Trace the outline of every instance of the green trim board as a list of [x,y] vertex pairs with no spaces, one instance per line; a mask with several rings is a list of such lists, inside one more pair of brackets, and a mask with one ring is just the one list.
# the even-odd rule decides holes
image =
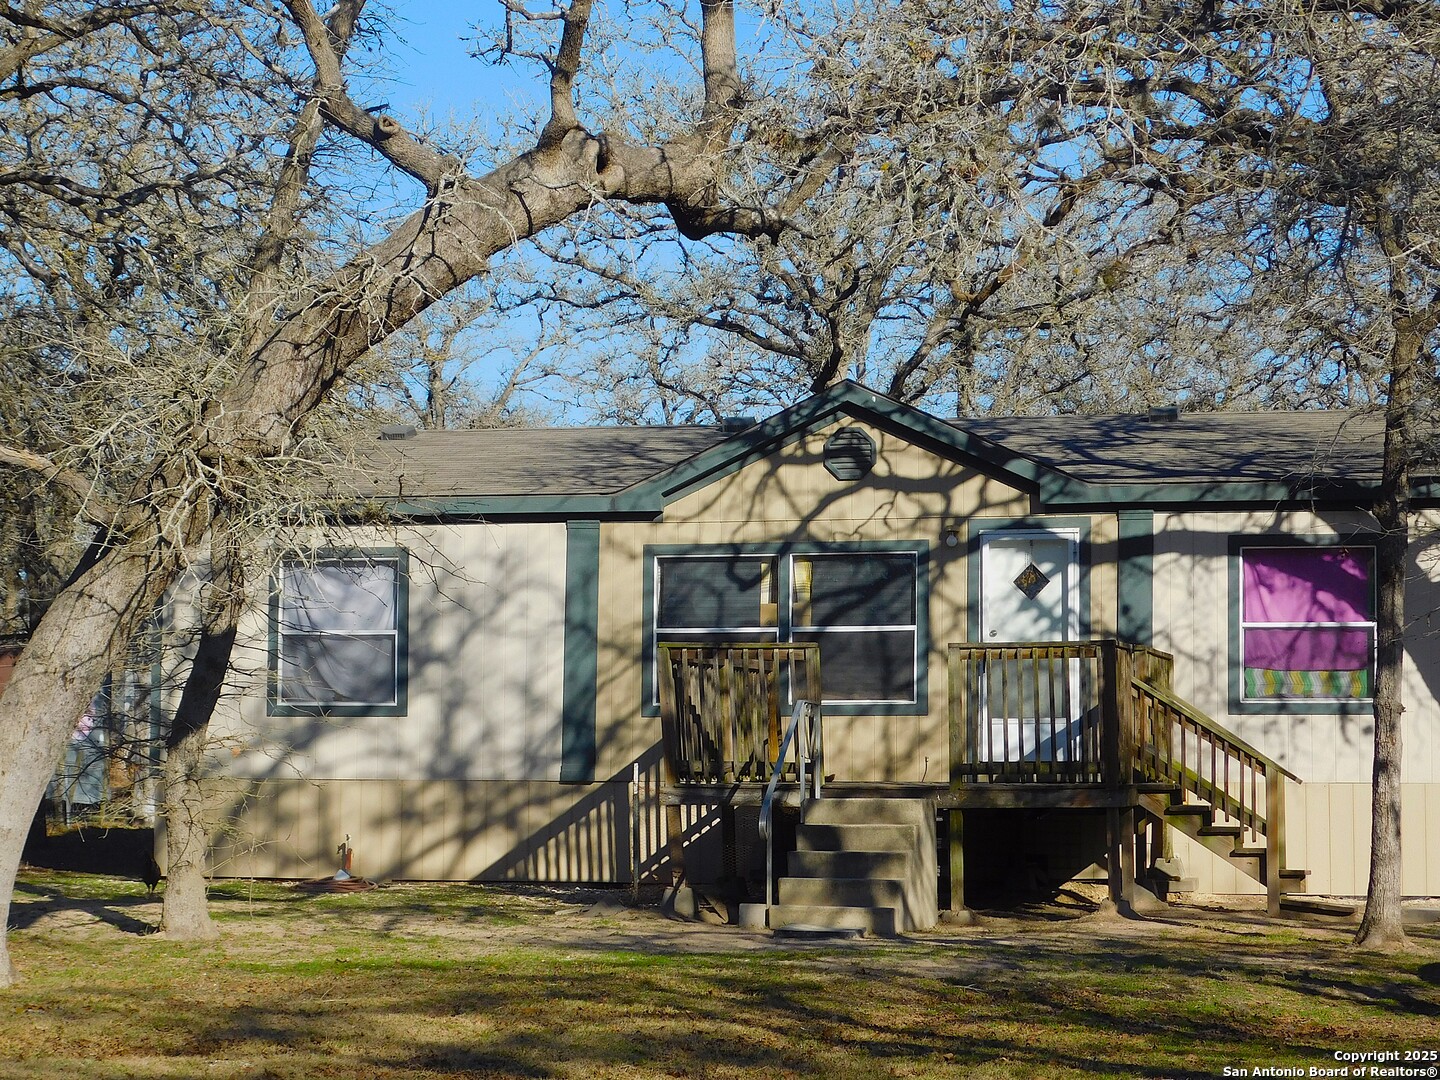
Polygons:
[[[315,552],[297,553],[289,560],[282,558],[271,576],[268,615],[267,715],[282,717],[311,716],[342,717],[377,716],[403,716],[408,714],[409,650],[409,552],[399,547],[362,548],[327,548]],[[336,705],[317,705],[281,703],[278,696],[280,642],[279,638],[281,574],[286,561],[313,563],[361,560],[395,563],[396,569],[396,617],[395,702],[387,705],[356,704]]]
[[611,495],[500,495],[496,496],[416,497],[400,500],[383,500],[383,505],[394,515],[422,519],[472,519],[494,517],[532,517],[538,519],[620,517],[654,518],[663,511],[663,502],[651,493],[629,490]]
[[1374,547],[1378,533],[1368,529],[1352,529],[1343,534],[1287,534],[1271,533],[1229,536],[1227,548],[1227,664],[1228,710],[1235,715],[1325,715],[1368,716],[1373,714],[1373,704],[1368,700],[1346,701],[1245,701],[1244,696],[1244,670],[1241,640],[1241,550],[1245,548],[1270,547],[1339,547],[1349,545]]
[[[889,553],[913,555],[916,562],[916,642],[915,701],[873,703],[836,701],[824,703],[824,711],[831,715],[876,716],[901,715],[929,715],[930,632],[929,628],[930,548],[929,541],[898,539],[894,541],[808,541],[701,544],[645,544],[641,559],[644,630],[642,638],[642,716],[659,717],[659,708],[655,680],[656,661],[655,648],[656,559],[671,556],[771,557],[776,560],[776,598],[792,596],[790,555]],[[791,614],[789,602],[777,602],[777,638],[783,642],[790,640]]]
[[594,519],[566,522],[566,550],[560,780],[564,782],[592,782],[595,777],[597,750],[596,722],[598,682],[600,523]]
[[1079,607],[1077,614],[1078,636],[1088,638],[1092,631],[1091,607],[1092,519],[1087,516],[1028,516],[1021,518],[969,518],[965,524],[965,551],[967,567],[967,636],[972,643],[981,641],[981,572],[980,545],[985,534],[996,532],[1075,530],[1079,536],[1077,556]]
[[1121,641],[1144,645],[1153,644],[1154,628],[1154,511],[1147,509],[1124,509],[1117,512],[1118,538],[1117,589],[1117,635]]

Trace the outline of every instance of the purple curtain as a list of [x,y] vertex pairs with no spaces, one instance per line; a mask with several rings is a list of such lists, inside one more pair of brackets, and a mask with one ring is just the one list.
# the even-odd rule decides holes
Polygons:
[[1244,663],[1246,667],[1285,671],[1350,671],[1368,668],[1371,657],[1371,633],[1365,629],[1320,627],[1304,628],[1246,629]]
[[[1246,549],[1243,553],[1243,617],[1246,622],[1288,622],[1296,623],[1369,622],[1372,616],[1369,549],[1331,548]],[[1367,629],[1333,627],[1251,628],[1245,629],[1244,663],[1246,667],[1295,671],[1347,671],[1370,666],[1372,633]]]
[[1244,619],[1256,622],[1334,622],[1369,621],[1371,617],[1370,552],[1339,548],[1317,549],[1249,549],[1244,552]]

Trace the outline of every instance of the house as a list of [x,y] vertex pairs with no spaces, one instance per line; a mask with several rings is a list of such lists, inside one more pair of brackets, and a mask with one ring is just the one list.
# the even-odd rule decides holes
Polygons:
[[[918,848],[938,829],[952,852],[938,889],[981,888],[1022,877],[1061,881],[1098,863],[1163,889],[1363,894],[1367,875],[1374,619],[1374,521],[1363,508],[1380,471],[1380,419],[1354,413],[1214,413],[944,421],[847,382],[759,423],[696,427],[393,433],[377,441],[365,498],[386,507],[395,528],[355,524],[317,553],[287,557],[243,629],[231,694],[216,719],[219,817],[212,865],[220,876],[305,877],[330,869],[337,842],[349,835],[360,873],[380,879],[619,881],[684,868],[693,877],[748,874],[758,858],[752,823],[762,776],[684,774],[662,758],[660,713],[666,679],[681,678],[685,651],[751,642],[756,652],[819,643],[826,794],[869,796],[849,806],[885,819],[885,798],[919,801]],[[1426,477],[1411,563],[1404,747],[1404,892],[1440,895],[1440,670],[1429,629],[1440,600],[1433,492]],[[919,880],[935,875],[934,859],[920,857]]]

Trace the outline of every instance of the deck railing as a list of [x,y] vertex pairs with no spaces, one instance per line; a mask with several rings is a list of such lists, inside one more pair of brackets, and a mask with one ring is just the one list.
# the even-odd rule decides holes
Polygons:
[[1152,648],[1107,640],[1080,642],[957,643],[949,646],[949,722],[951,737],[951,776],[953,782],[1116,784],[1132,782],[1130,770],[1140,740],[1128,687],[1136,677],[1167,690],[1171,683],[1172,658]]
[[1139,733],[1137,763],[1146,775],[1172,784],[1212,806],[1221,824],[1232,823],[1241,829],[1240,845],[1265,849],[1272,866],[1284,867],[1283,835],[1285,779],[1300,781],[1296,775],[1164,689],[1137,678],[1132,682],[1132,705]]
[[819,646],[813,643],[791,644],[662,643],[657,646],[659,697],[666,759],[676,782],[694,784],[766,781],[779,754],[782,732],[782,717],[789,714],[793,700],[820,701]]

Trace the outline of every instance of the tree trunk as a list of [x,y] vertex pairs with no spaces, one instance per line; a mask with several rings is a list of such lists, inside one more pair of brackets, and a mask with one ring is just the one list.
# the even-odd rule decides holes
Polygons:
[[173,940],[205,940],[219,935],[208,913],[206,898],[206,860],[209,837],[203,769],[210,720],[221,695],[245,602],[243,556],[240,538],[230,531],[229,516],[221,511],[212,518],[210,580],[205,587],[201,635],[166,742],[164,815],[166,826],[166,883],[161,924],[162,933]]
[[1381,533],[1376,550],[1377,604],[1376,682],[1373,701],[1374,725],[1371,850],[1366,907],[1355,943],[1369,948],[1392,949],[1405,943],[1401,903],[1401,791],[1405,590],[1410,518],[1410,461],[1413,454],[1411,420],[1418,361],[1424,337],[1408,320],[1397,320],[1385,418],[1385,443],[1381,489],[1375,510]]
[[208,914],[206,890],[206,863],[208,832],[202,774],[204,752],[208,733],[206,724],[178,739],[168,739],[164,769],[165,795],[163,808],[166,832],[166,877],[160,930],[171,940],[206,940],[218,937],[218,930]]
[[[0,700],[0,877],[0,928],[7,927],[15,880],[33,813],[74,729],[102,681],[123,654],[138,626],[149,614],[174,575],[174,560],[161,543],[146,551],[132,547],[95,550],[75,579],[56,597],[22,654]],[[16,979],[5,938],[0,935],[0,987],[13,985]]]

